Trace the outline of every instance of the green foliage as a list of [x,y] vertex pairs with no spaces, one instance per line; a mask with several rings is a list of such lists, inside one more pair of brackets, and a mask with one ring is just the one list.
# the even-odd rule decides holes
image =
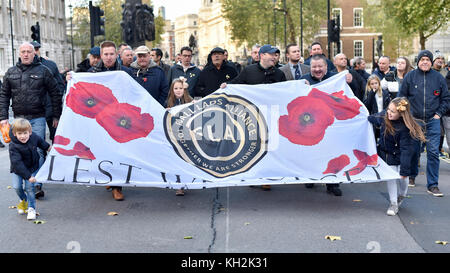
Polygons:
[[[222,0],[222,9],[224,17],[230,22],[231,32],[232,39],[240,44],[246,42],[251,45],[257,43],[261,44],[270,43],[274,44],[274,4],[273,0],[261,0],[257,1],[251,0]],[[303,0],[303,32],[305,44],[312,42],[314,35],[318,32],[320,25],[326,22],[327,12],[327,1]],[[286,0],[287,43],[297,42],[300,35],[300,0]],[[277,0],[275,6],[278,10],[275,14],[277,24],[276,27],[276,34],[277,44],[280,45],[284,43],[284,12],[279,10],[284,9],[283,0]]]
[[161,36],[164,32],[165,23],[164,19],[160,16],[156,16],[158,17],[155,17],[155,41],[153,41],[153,44],[159,46],[160,46],[161,42],[162,41]]
[[[408,36],[415,35],[419,36],[422,49],[424,49],[426,40],[449,22],[450,18],[450,2],[447,0],[398,0],[394,1],[388,0],[380,0],[378,5],[367,5],[374,10],[379,9],[379,15],[378,28],[384,27],[385,30],[390,31],[386,26],[392,27],[401,36]],[[376,21],[374,26],[377,26]]]

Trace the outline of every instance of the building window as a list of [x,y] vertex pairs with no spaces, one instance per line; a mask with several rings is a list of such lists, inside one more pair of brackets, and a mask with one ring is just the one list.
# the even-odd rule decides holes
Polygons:
[[338,18],[339,16],[339,25],[342,30],[342,9],[340,8],[333,8],[332,11],[331,18],[332,20]]
[[354,43],[354,57],[364,57],[363,54],[364,48],[363,41],[361,40],[355,40]]
[[354,8],[353,13],[353,19],[354,27],[363,27],[363,9],[361,8]]

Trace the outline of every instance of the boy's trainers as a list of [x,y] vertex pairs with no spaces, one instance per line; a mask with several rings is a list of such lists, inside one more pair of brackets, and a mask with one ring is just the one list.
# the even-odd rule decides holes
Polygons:
[[426,191],[429,193],[433,195],[434,196],[439,197],[443,197],[443,195],[440,191],[438,187],[434,186],[435,187],[431,187]]
[[34,208],[30,207],[29,209],[28,207],[28,211],[27,220],[35,220],[36,218],[36,212]]
[[25,210],[26,211],[28,207],[28,203],[24,200],[21,200],[19,204],[17,206],[18,214],[21,215],[25,214]]
[[387,215],[391,216],[395,216],[398,212],[398,205],[396,204],[391,204],[388,209],[387,211]]

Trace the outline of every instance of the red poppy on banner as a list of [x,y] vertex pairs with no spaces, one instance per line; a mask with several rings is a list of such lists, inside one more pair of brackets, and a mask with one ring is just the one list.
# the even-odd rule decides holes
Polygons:
[[334,122],[334,115],[332,110],[322,100],[307,96],[303,96],[295,99],[287,105],[288,115],[284,115],[279,118],[279,133],[291,142],[295,144],[306,145],[310,146],[318,144],[323,138],[325,134],[325,130]]
[[114,140],[120,143],[124,143],[138,138],[145,137],[153,130],[154,126],[153,117],[147,113],[141,114],[141,108],[125,103],[118,103],[116,104],[108,105],[96,116],[96,120],[108,133]]
[[351,99],[344,95],[344,91],[335,92],[331,94],[321,91],[317,88],[313,88],[308,96],[309,96],[323,100],[334,112],[336,119],[341,120],[345,120],[353,118],[361,112],[359,110],[361,106],[357,99]]
[[76,155],[82,158],[95,160],[96,158],[92,152],[91,152],[90,148],[86,146],[82,143],[78,141],[79,142],[76,142],[73,148],[74,149],[69,150],[58,147],[54,147],[55,150],[62,155],[68,156],[72,156]]
[[345,167],[350,164],[350,158],[346,155],[345,154],[330,160],[328,163],[327,169],[322,173],[324,174],[329,174],[327,173],[336,174],[339,172]]
[[354,167],[348,170],[348,174],[351,175],[355,175],[361,173],[368,166],[376,166],[378,162],[378,155],[376,154],[370,156],[365,152],[355,149],[354,148],[353,152],[355,156],[358,160],[358,164]]
[[59,135],[57,135],[54,137],[53,144],[65,145],[64,146],[69,144],[70,143],[70,139]]
[[70,108],[76,113],[89,118],[94,118],[98,113],[102,111],[105,106],[118,102],[110,89],[101,84],[82,82],[77,82],[71,89],[66,99],[66,105]]

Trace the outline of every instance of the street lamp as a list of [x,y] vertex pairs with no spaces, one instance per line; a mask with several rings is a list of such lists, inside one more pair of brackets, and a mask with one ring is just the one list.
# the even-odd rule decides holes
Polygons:
[[301,55],[303,58],[303,2],[304,1],[300,0],[300,45]]
[[[287,45],[287,13],[286,0],[283,0],[283,9],[275,7],[276,1],[277,0],[273,0],[274,4],[274,11],[275,29],[276,27],[276,11],[280,11],[284,13],[284,47],[288,46]],[[275,39],[275,46],[276,44],[276,37]]]
[[12,12],[12,7],[11,0],[9,0],[10,19],[10,31],[11,35],[12,57],[13,67],[15,64],[14,47],[14,42],[13,29]]
[[73,7],[71,4],[67,7],[69,7],[70,13],[70,19],[71,37],[71,47],[72,63],[71,61],[72,70],[74,70],[74,65],[75,67],[74,60],[74,52],[73,35]]
[[274,44],[276,47],[276,24],[277,26],[276,19],[276,7],[275,9],[276,1],[278,0],[273,0],[274,8],[273,6],[274,20]]

